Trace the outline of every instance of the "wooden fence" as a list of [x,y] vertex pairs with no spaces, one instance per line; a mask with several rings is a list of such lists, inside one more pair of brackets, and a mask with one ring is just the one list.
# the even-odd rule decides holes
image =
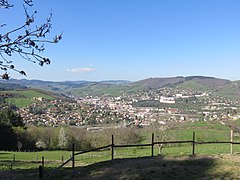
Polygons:
[[193,132],[192,136],[192,140],[186,141],[154,141],[154,133],[152,133],[151,143],[147,144],[138,144],[122,145],[118,145],[114,144],[114,135],[112,135],[112,140],[110,145],[105,146],[89,150],[79,152],[75,152],[75,146],[73,142],[72,149],[72,155],[70,159],[69,159],[61,165],[48,174],[44,174],[44,157],[42,160],[42,165],[39,166],[39,179],[48,179],[59,171],[60,167],[61,168],[71,161],[72,161],[72,171],[74,174],[75,164],[75,156],[91,152],[98,151],[103,149],[110,148],[111,150],[111,160],[115,159],[114,158],[114,149],[117,148],[137,147],[146,147],[150,146],[151,148],[151,153],[149,154],[152,158],[154,155],[154,145],[173,144],[178,144],[191,143],[192,147],[191,155],[195,156],[196,145],[199,144],[230,144],[230,154],[234,153],[233,152],[233,145],[236,144],[240,144],[240,142],[233,142],[233,131],[231,131],[231,140],[229,141],[214,141],[200,142],[196,142],[195,136],[195,132]]

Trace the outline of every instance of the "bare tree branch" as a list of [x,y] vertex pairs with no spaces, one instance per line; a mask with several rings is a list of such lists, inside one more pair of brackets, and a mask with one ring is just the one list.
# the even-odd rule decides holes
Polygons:
[[9,8],[14,6],[11,4],[9,4],[8,0],[0,0],[0,8]]
[[[10,60],[13,55],[17,55],[26,60],[30,62],[34,63],[38,62],[41,67],[45,64],[50,64],[50,59],[46,57],[43,57],[40,53],[45,50],[44,45],[46,43],[52,43],[54,44],[59,42],[62,38],[62,34],[54,36],[52,40],[46,39],[46,35],[50,33],[52,26],[51,19],[52,21],[52,12],[50,12],[49,16],[44,23],[34,27],[35,15],[38,13],[35,10],[30,16],[26,7],[33,7],[33,0],[23,0],[25,16],[26,16],[26,21],[22,25],[4,33],[0,33],[0,57],[4,60],[0,62],[0,70],[5,71],[5,72],[2,76],[3,79],[9,79],[7,71],[12,70],[16,71],[23,75],[26,75],[25,71],[19,70],[14,66],[12,61]],[[13,5],[9,4],[7,0],[0,0],[0,7],[7,8],[13,7]],[[6,26],[6,24],[1,24],[0,28]]]

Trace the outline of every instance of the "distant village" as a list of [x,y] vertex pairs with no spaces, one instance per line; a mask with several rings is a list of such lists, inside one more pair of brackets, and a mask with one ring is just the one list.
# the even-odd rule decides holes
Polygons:
[[42,97],[33,97],[37,101],[30,106],[18,109],[21,115],[26,123],[38,126],[62,126],[66,125],[77,126],[87,126],[91,127],[96,126],[100,126],[115,125],[116,127],[137,126],[147,126],[154,124],[164,125],[172,122],[180,123],[188,121],[218,121],[224,124],[226,121],[240,118],[238,111],[239,109],[239,102],[207,92],[184,90],[168,88],[164,88],[156,90],[142,91],[130,94],[123,94],[117,97],[112,97],[108,95],[96,96],[97,97],[87,96],[83,98],[74,97],[63,99],[47,100]]

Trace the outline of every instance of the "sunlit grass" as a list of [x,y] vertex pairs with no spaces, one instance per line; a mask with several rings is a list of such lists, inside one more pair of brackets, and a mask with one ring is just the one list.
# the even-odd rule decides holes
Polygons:
[[[70,158],[71,158],[72,151],[52,151],[30,152],[12,152],[0,151],[0,158],[1,162],[0,164],[3,168],[3,166],[8,166],[12,163],[14,169],[25,169],[38,168],[41,163],[42,158],[44,155],[45,167],[57,167]],[[106,149],[108,150],[104,150],[96,152],[92,152],[75,156],[75,163],[77,166],[81,166],[109,160],[111,159],[111,149]],[[114,159],[123,158],[129,158],[146,157],[151,156],[151,146],[147,147],[122,147],[114,148]],[[230,154],[230,144],[199,144],[195,146],[195,154]],[[192,147],[191,142],[187,144],[182,144],[177,146],[169,147],[165,146],[162,150],[162,155],[192,155]],[[234,145],[233,148],[234,153],[240,153],[240,145]],[[154,156],[159,155],[159,150],[157,144],[154,147]],[[71,162],[66,165],[66,167],[71,166]],[[13,160],[15,155],[15,161]]]
[[37,92],[33,90],[19,90],[17,91],[3,91],[6,93],[15,95],[17,97],[7,98],[6,100],[7,102],[15,104],[18,107],[22,107],[30,105],[35,102],[37,101],[32,98],[37,97],[42,97],[49,100],[53,100],[54,98],[52,96],[42,93]]
[[[5,169],[9,168],[12,163],[14,169],[27,169],[38,168],[41,163],[42,157],[44,157],[45,167],[57,167],[67,160],[72,156],[72,151],[50,151],[28,152],[12,152],[0,151],[0,168]],[[180,128],[178,128],[171,130],[174,135],[174,140],[182,141],[183,140],[187,141],[191,141],[193,132],[195,132],[196,138],[196,142],[206,142],[211,141],[215,142],[222,141],[230,141],[230,129],[221,125],[212,123],[204,122],[200,122],[195,124],[187,123]],[[99,162],[111,160],[111,149],[109,148],[101,151],[87,153],[75,156],[75,161],[76,166],[83,166]],[[146,147],[114,147],[114,159],[124,158],[128,158],[147,157],[151,156],[151,145]],[[178,156],[191,155],[193,150],[192,143],[180,143],[176,144],[163,144],[162,155]],[[230,144],[195,144],[195,154],[230,154]],[[151,135],[152,133],[148,131],[142,134],[143,140],[136,144],[144,144],[146,143],[151,144]],[[154,146],[154,156],[158,156],[160,152],[157,143]],[[240,145],[233,145],[233,153],[240,153]],[[71,167],[71,162],[70,161],[65,167]],[[234,141],[239,141],[239,137],[234,137]],[[157,141],[156,133],[154,141]],[[76,154],[79,151],[75,151]]]

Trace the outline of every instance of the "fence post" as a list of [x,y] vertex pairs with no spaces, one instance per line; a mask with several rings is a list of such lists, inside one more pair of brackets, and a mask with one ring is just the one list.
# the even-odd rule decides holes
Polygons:
[[13,165],[15,162],[15,153],[13,156]]
[[193,136],[192,145],[192,155],[195,155],[195,132],[193,132]]
[[72,170],[74,174],[75,162],[75,145],[73,142],[72,147]]
[[111,150],[111,160],[115,159],[114,158],[114,135],[112,133],[112,137]]
[[152,143],[151,148],[152,146],[151,153],[152,158],[154,155],[154,133],[152,133]]
[[42,156],[42,166],[44,169],[44,156]]
[[43,179],[43,168],[40,164],[39,169],[39,179]]
[[63,154],[61,158],[63,164],[64,161],[64,157]]
[[231,137],[230,150],[230,154],[233,154],[233,129],[231,129]]

